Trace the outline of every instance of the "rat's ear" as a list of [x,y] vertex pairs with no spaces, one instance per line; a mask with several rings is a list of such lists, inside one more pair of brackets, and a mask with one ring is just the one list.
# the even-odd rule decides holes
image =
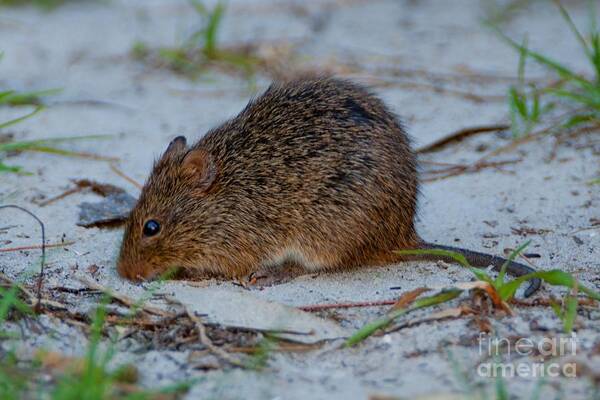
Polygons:
[[186,145],[187,141],[185,137],[183,136],[177,136],[179,137],[174,138],[169,144],[165,152],[165,155],[169,154],[173,154],[182,150],[186,149]]
[[184,173],[188,174],[194,177],[198,185],[197,187],[206,192],[211,187],[215,180],[217,175],[217,167],[213,157],[210,153],[203,149],[199,148],[199,149],[190,150],[183,159],[182,166]]

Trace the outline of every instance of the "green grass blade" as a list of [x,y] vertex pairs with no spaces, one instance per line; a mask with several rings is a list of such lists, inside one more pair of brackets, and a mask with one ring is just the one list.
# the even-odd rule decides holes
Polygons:
[[421,298],[416,300],[410,308],[404,308],[397,310],[382,318],[366,325],[355,333],[346,341],[345,346],[350,347],[366,339],[378,330],[386,327],[397,318],[415,310],[447,302],[459,296],[462,290],[453,288],[451,289],[445,290],[435,295]]
[[206,27],[205,34],[205,45],[204,50],[206,54],[210,57],[216,55],[217,43],[217,37],[218,29],[221,23],[224,14],[225,8],[224,4],[222,2],[218,2],[211,14]]
[[594,0],[588,0],[588,6],[589,26],[590,32],[597,32],[597,28],[596,15],[597,17],[596,1]]
[[204,5],[198,0],[190,0],[190,3],[196,11],[196,12],[202,16],[208,16],[208,11]]
[[20,312],[27,314],[31,313],[31,310],[27,304],[23,302],[18,298],[18,294],[19,290],[17,286],[13,285],[8,290],[0,287],[0,323],[3,323],[6,319],[11,309],[15,309]]
[[562,320],[563,318],[563,311],[560,305],[556,302],[552,301],[550,304],[551,309],[552,309],[556,316]]
[[506,383],[502,375],[503,374],[497,374],[495,378],[495,386],[494,384],[495,392],[495,400],[509,400],[510,396],[509,396],[507,388]]
[[528,114],[526,102],[522,94],[518,92],[518,90],[514,87],[509,88],[509,96],[511,104],[522,118],[527,120]]
[[8,91],[4,91],[0,92],[0,105],[3,104],[4,104],[4,102],[3,100],[8,97],[16,91],[12,90],[6,90]]
[[493,285],[497,288],[501,287],[505,281],[506,271],[511,262],[513,262],[519,254],[520,255],[530,244],[532,240],[528,240],[513,251],[511,253],[504,264],[503,264],[499,273]]
[[[518,72],[518,80],[520,87],[524,86],[525,82],[524,75],[525,77],[525,68],[527,56],[527,52],[520,50],[519,53]],[[523,50],[527,48],[527,36],[525,36],[523,40],[522,46]]]
[[596,75],[596,82],[599,87],[600,85],[600,32],[595,32],[595,31],[591,34],[592,56],[592,62],[594,66]]
[[81,140],[105,139],[112,135],[86,135],[84,136],[62,137],[57,138],[43,139],[24,141],[19,141],[4,143],[0,143],[0,152],[17,151],[21,151],[37,147],[46,146],[51,144]]
[[594,121],[600,119],[600,114],[577,114],[570,117],[567,120],[563,125],[566,128],[571,128],[577,125]]
[[539,278],[543,280],[547,283],[554,286],[563,286],[569,288],[573,288],[576,284],[579,291],[585,294],[589,297],[596,300],[600,300],[600,294],[580,284],[571,274],[558,269],[543,271],[538,271],[518,277],[506,283],[497,289],[502,299],[508,299],[513,297],[515,292],[522,283],[533,278]]
[[22,167],[16,166],[10,166],[0,162],[0,173],[8,172],[13,173],[19,173],[23,171]]
[[560,89],[556,89],[549,92],[558,97],[561,97],[573,100],[591,108],[595,109],[600,111],[600,93],[594,93],[593,91],[582,93]]
[[577,315],[578,302],[576,297],[571,295],[567,295],[565,299],[565,310],[563,318],[564,333],[568,333],[572,332],[574,323]]
[[10,93],[4,96],[0,96],[0,105],[18,106],[27,105],[42,105],[41,97],[48,96],[56,94],[63,90],[59,88],[55,89],[50,89],[38,91],[24,92],[19,93],[14,91],[10,91]]
[[1,123],[0,124],[0,129],[2,129],[18,123],[23,121],[33,116],[44,109],[44,107],[42,106],[38,106],[31,112],[30,113],[20,117]]
[[[354,334],[346,341],[345,346],[350,347],[364,340],[380,329],[382,329],[389,325],[394,319],[390,316],[387,316],[366,325]],[[393,315],[397,318],[409,312],[409,309],[403,309]]]
[[529,49],[525,48],[511,39],[496,28],[492,27],[496,34],[504,41],[512,47],[519,51],[525,52],[525,54],[533,59],[540,64],[555,71],[562,78],[572,81],[582,87],[589,89],[594,89],[593,85],[588,81],[580,76],[574,73],[569,69],[558,62]]
[[69,157],[85,157],[81,153],[73,151],[61,149],[49,146],[30,146],[24,150],[30,151],[34,151],[43,153],[59,155]]
[[569,27],[574,34],[581,45],[588,58],[593,61],[593,55],[585,39],[578,30],[570,16],[566,10],[559,1],[555,0],[555,2],[559,9],[560,13],[565,21],[566,21]]

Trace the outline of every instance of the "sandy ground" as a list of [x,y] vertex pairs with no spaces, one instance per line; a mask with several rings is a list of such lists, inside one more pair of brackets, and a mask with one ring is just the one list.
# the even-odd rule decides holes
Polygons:
[[[213,71],[194,81],[134,61],[128,53],[138,39],[155,46],[174,45],[193,29],[196,18],[184,1],[113,1],[106,4],[69,4],[49,13],[27,8],[0,10],[0,50],[5,53],[0,65],[0,85],[21,89],[63,88],[43,113],[11,129],[19,140],[108,133],[110,138],[64,145],[68,148],[119,158],[119,167],[142,183],[152,163],[174,136],[183,134],[194,140],[214,125],[236,114],[251,96],[246,82],[238,77]],[[450,4],[434,1],[324,1],[287,3],[258,0],[230,2],[221,33],[222,44],[287,42],[295,44],[297,68],[331,69],[369,85],[401,116],[418,147],[461,128],[507,121],[507,105],[503,98],[516,73],[517,55],[480,24],[487,2],[455,1]],[[521,162],[422,185],[418,230],[425,239],[499,254],[531,238],[529,252],[541,255],[532,261],[538,269],[560,268],[574,273],[590,288],[600,289],[600,230],[590,228],[593,218],[600,218],[600,189],[585,183],[600,174],[597,132],[556,145],[552,138],[535,141],[497,158]],[[319,350],[297,353],[271,353],[268,369],[256,372],[237,369],[195,370],[188,363],[189,350],[145,349],[131,340],[117,342],[117,361],[132,361],[141,368],[143,384],[153,388],[185,378],[200,378],[186,398],[336,398],[364,398],[375,395],[406,396],[465,393],[460,369],[474,386],[492,388],[494,379],[479,377],[478,329],[468,317],[421,324],[368,340],[352,350],[330,350],[331,342]],[[115,184],[137,196],[137,188],[114,173],[107,162],[57,157],[38,153],[22,153],[5,160],[32,172],[32,176],[0,175],[0,202],[24,205],[45,220],[48,242],[75,241],[71,245],[49,251],[45,286],[50,294],[53,287],[81,288],[78,275],[137,298],[149,285],[133,285],[118,278],[114,264],[123,231],[79,228],[76,224],[81,201],[99,201],[94,194],[79,193],[42,208],[35,204],[69,188],[71,178],[84,178]],[[302,276],[284,284],[247,291],[231,283],[208,281],[209,290],[244,294],[290,306],[337,302],[394,299],[407,290],[423,286],[438,286],[471,280],[469,274],[457,266],[431,263],[410,263],[345,273]],[[503,24],[504,31],[519,40],[527,33],[530,45],[564,61],[578,71],[588,72],[581,50],[551,4],[537,2]],[[490,320],[500,337],[553,338],[561,333],[561,321],[547,308],[519,308],[514,316]],[[43,316],[42,321],[53,333],[30,333],[17,347],[25,354],[39,347],[79,355],[85,351],[86,338],[78,329]],[[474,161],[485,152],[509,143],[509,133],[483,135],[429,156],[423,160],[448,163]],[[577,322],[578,359],[600,374],[598,310],[579,315]],[[0,234],[1,247],[38,244],[39,231],[26,216],[5,211],[0,214],[0,226],[11,226]],[[384,314],[384,307],[343,309],[318,315],[349,333]],[[0,271],[15,279],[28,280],[38,269],[39,253],[35,251],[0,253]],[[591,398],[591,381],[584,376],[577,379],[550,378],[544,392],[568,394],[568,398]],[[528,398],[538,379],[514,378],[506,380],[513,396]],[[174,295],[185,293],[191,299],[205,289],[171,281],[159,290]],[[68,300],[74,309],[89,310],[99,298],[83,294]],[[576,22],[584,24],[587,16],[585,4],[573,1],[569,8]],[[527,76],[547,81],[552,77],[532,65]],[[264,90],[270,77],[259,76],[256,90]],[[540,296],[559,295],[561,290],[546,287]],[[23,111],[1,109],[0,120]],[[532,228],[543,233],[515,234],[519,228]],[[535,359],[523,357],[519,361],[532,363]],[[227,310],[227,301],[217,305]]]

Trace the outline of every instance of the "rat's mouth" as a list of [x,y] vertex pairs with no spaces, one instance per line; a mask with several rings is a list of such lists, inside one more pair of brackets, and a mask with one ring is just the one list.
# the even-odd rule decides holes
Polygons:
[[122,277],[131,281],[138,282],[157,280],[167,280],[180,277],[185,273],[185,269],[181,267],[156,268],[151,265],[142,262],[138,263],[127,263],[119,260],[117,267],[118,274]]
[[147,264],[143,263],[128,263],[119,261],[117,265],[117,270],[119,275],[124,278],[132,281],[137,282],[152,280],[159,275],[157,270],[153,268]]

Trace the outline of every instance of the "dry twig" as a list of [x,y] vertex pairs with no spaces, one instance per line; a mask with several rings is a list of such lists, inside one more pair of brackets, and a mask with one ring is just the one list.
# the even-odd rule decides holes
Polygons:
[[41,246],[43,245],[35,245],[25,246],[6,248],[0,248],[0,253],[3,252],[12,252],[16,251],[29,250],[42,249],[42,247],[47,248],[65,247],[71,245],[75,243],[74,241],[67,241],[67,242],[48,244]]
[[108,288],[94,282],[88,280],[82,277],[76,278],[83,284],[87,286],[88,288],[102,292],[125,305],[125,306],[134,308],[138,308],[150,314],[163,317],[171,317],[174,315],[167,311],[154,307],[141,304],[134,300],[122,294],[115,292]]
[[41,248],[42,255],[40,264],[41,264],[37,287],[37,302],[35,305],[34,309],[36,313],[40,311],[41,301],[41,295],[43,279],[44,275],[45,257],[45,251],[46,247],[45,240],[45,228],[44,224],[39,217],[30,211],[22,207],[15,205],[1,205],[0,209],[9,208],[14,208],[23,212],[29,215],[36,220],[39,224],[41,228],[41,237],[42,241]]
[[110,163],[110,166],[111,170],[124,179],[139,189],[141,189],[144,187],[140,183],[135,180],[127,175],[121,170],[117,167],[115,163]]
[[206,333],[206,329],[200,318],[195,315],[195,314],[182,304],[180,305],[184,308],[188,316],[194,323],[198,332],[199,339],[202,344],[212,353],[216,356],[230,364],[234,366],[245,367],[245,365],[239,360],[220,348],[214,345]]
[[469,137],[479,134],[500,131],[510,129],[510,125],[502,124],[498,124],[494,125],[487,125],[464,128],[454,132],[416,150],[416,153],[421,154],[437,151],[449,145],[463,140]]
[[366,307],[375,307],[393,305],[397,303],[397,300],[375,300],[377,301],[357,302],[333,303],[318,304],[301,306],[297,307],[299,309],[303,311],[310,312],[314,312],[331,309],[349,308]]

